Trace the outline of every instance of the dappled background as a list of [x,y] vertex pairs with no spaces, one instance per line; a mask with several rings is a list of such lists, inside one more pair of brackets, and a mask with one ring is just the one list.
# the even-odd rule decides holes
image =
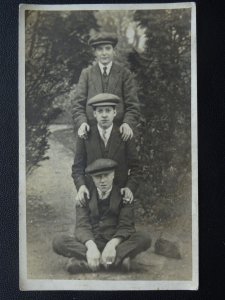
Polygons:
[[[94,62],[94,55],[87,42],[93,32],[101,30],[118,33],[119,40],[116,51],[116,60],[130,69],[134,74],[137,84],[142,116],[136,132],[136,136],[141,163],[144,172],[143,179],[136,197],[136,216],[138,224],[148,226],[160,236],[168,234],[182,240],[183,235],[186,249],[191,249],[191,23],[191,9],[171,9],[169,10],[109,11],[26,11],[26,130],[27,209],[28,235],[28,260],[33,267],[29,274],[35,277],[47,276],[43,265],[35,272],[35,259],[38,266],[38,248],[44,247],[46,239],[52,239],[52,227],[59,226],[61,232],[71,228],[74,221],[73,200],[75,196],[75,190],[70,173],[74,152],[76,147],[71,114],[71,106],[81,70]],[[191,250],[188,250],[186,261],[186,279],[191,277]],[[163,278],[182,279],[181,273],[171,274],[167,267],[168,276],[162,273]],[[144,278],[159,279],[159,275],[153,274]],[[50,246],[46,251],[53,256]],[[39,239],[40,245],[35,244]],[[180,228],[179,235],[176,228]],[[71,203],[67,205],[68,198]],[[57,204],[60,216],[57,212]]]

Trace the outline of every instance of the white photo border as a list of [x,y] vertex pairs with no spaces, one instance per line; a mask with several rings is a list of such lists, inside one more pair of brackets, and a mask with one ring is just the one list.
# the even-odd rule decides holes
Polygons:
[[[27,290],[91,290],[164,290],[197,290],[199,282],[199,267],[198,224],[198,165],[197,116],[197,77],[196,32],[196,7],[194,2],[183,3],[149,4],[95,4],[47,5],[21,4],[19,8],[19,108],[19,266],[20,290],[24,291]],[[25,167],[26,163],[25,154],[25,10],[44,10],[48,11],[77,10],[138,10],[173,9],[183,9],[185,8],[191,8],[191,142],[192,148],[191,152],[192,156],[192,280],[188,281],[130,281],[88,280],[31,280],[27,278],[27,246],[26,241],[27,237],[26,226],[26,174]]]

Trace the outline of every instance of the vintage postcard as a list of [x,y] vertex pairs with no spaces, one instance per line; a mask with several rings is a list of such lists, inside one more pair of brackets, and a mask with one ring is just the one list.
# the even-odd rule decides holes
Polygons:
[[76,5],[19,5],[19,161],[20,167],[19,176],[20,290],[198,290],[198,177],[197,136],[197,74],[196,51],[196,10],[194,2],[168,4],[110,4]]

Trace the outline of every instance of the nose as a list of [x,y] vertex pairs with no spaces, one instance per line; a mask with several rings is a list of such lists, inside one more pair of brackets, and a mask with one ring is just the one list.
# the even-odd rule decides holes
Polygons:
[[107,115],[105,111],[103,111],[102,116],[105,118]]
[[100,181],[102,184],[105,180],[105,176],[103,176],[105,175],[101,176]]

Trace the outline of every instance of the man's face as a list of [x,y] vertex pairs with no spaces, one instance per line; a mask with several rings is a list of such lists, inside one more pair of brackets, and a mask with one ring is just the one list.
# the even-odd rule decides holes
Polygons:
[[101,128],[106,129],[110,127],[113,123],[114,118],[116,115],[116,109],[111,106],[98,106],[100,107],[96,107],[94,111],[94,116],[96,119],[98,124]]
[[112,45],[110,44],[103,44],[96,46],[95,50],[95,54],[97,61],[105,65],[109,64],[113,59],[114,55],[114,49]]
[[97,188],[103,192],[107,192],[111,187],[113,182],[114,176],[114,171],[106,171],[108,172],[92,175],[92,178],[96,187]]

